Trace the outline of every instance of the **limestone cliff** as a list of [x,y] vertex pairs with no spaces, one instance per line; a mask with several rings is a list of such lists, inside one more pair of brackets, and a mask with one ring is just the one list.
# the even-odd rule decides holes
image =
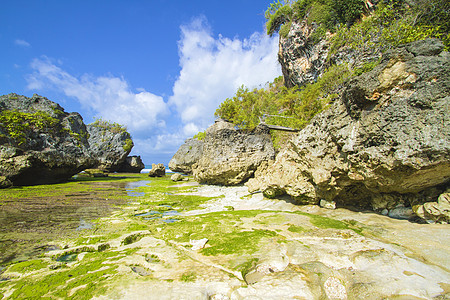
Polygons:
[[444,50],[441,42],[433,38],[401,46],[384,54],[381,63],[371,71],[352,78],[344,84],[340,97],[329,109],[316,116],[309,125],[292,140],[289,148],[280,152],[274,161],[257,171],[255,179],[251,179],[248,184],[251,191],[262,190],[269,196],[287,193],[302,203],[318,203],[320,199],[335,200],[338,205],[390,210],[399,205],[412,206],[433,200],[449,185],[450,175],[450,78],[450,54]]

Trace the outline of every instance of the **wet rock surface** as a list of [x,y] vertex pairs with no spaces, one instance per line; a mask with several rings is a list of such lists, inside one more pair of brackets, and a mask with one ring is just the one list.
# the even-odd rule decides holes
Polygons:
[[[64,249],[55,248],[34,264],[37,271],[22,271],[19,264],[5,270],[1,277],[9,278],[0,289],[7,299],[18,293],[18,288],[24,279],[28,285],[37,285],[42,280],[75,274],[68,282],[61,283],[59,288],[43,293],[49,295],[78,295],[90,291],[89,298],[102,299],[332,299],[381,299],[385,298],[424,299],[444,299],[449,296],[450,275],[448,258],[450,238],[447,226],[440,224],[419,224],[366,212],[354,212],[340,208],[332,210],[312,205],[300,206],[281,200],[264,198],[261,193],[249,195],[245,187],[231,187],[176,185],[168,177],[159,182],[165,185],[171,183],[171,193],[178,189],[178,193],[158,201],[160,186],[155,186],[154,194],[145,194],[97,223],[98,231],[83,238],[82,246],[66,241]],[[178,222],[166,223],[161,219],[147,219],[138,212],[148,212],[149,207],[164,209],[163,204],[181,197],[197,197],[208,196],[209,200],[198,206],[181,212]],[[76,253],[75,259],[56,268],[55,258]],[[89,276],[92,286],[88,290],[82,276]],[[108,237],[108,231],[117,233]]]
[[[42,253],[51,250],[53,246],[44,244],[63,236],[76,238],[80,230],[91,229],[93,225],[90,221],[110,214],[116,205],[124,204],[123,198],[126,194],[125,189],[125,183],[120,183],[121,179],[111,177],[99,183],[93,179],[88,179],[60,184],[28,187],[26,192],[19,187],[3,192],[9,195],[14,194],[14,197],[4,195],[0,192],[1,197],[0,204],[0,266],[12,260],[24,260],[37,257]],[[112,197],[115,194],[118,198]]]
[[290,148],[280,152],[274,161],[263,166],[248,183],[250,191],[261,190],[268,196],[287,193],[303,204],[313,203],[318,204],[320,200],[335,201],[338,206],[363,207],[381,211],[385,209],[389,211],[400,205],[410,207],[434,200],[448,187],[450,175],[450,129],[447,125],[450,121],[448,112],[450,108],[449,54],[443,50],[442,44],[434,39],[411,43],[385,54],[380,65],[371,71],[355,77],[345,84],[342,97],[327,110],[315,117],[307,127],[293,140]]

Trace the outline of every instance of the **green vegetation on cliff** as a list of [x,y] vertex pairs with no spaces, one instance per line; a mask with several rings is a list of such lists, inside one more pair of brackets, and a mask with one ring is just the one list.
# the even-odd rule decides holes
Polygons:
[[113,133],[119,133],[126,132],[127,130],[127,128],[119,123],[107,121],[100,118],[101,119],[97,119],[92,123],[88,125],[94,126],[101,129],[105,130],[110,131]]
[[0,111],[0,137],[5,138],[14,143],[21,144],[25,143],[30,134],[35,131],[44,132],[48,132],[60,126],[59,120],[52,117],[47,113],[42,111],[31,113],[9,110]]
[[442,40],[447,49],[450,47],[450,2],[439,0],[417,0],[408,2],[404,0],[381,0],[374,6],[370,1],[364,0],[313,0],[279,1],[270,4],[265,14],[267,33],[271,35],[277,32],[286,37],[293,21],[300,21],[305,19],[308,24],[315,24],[315,30],[311,38],[315,42],[324,37],[326,32],[336,33],[332,41],[334,49],[339,46],[361,47],[368,43],[383,49],[390,48],[402,44],[431,37],[438,38]]
[[305,18],[308,24],[316,23],[320,32],[325,33],[325,31],[332,31],[337,25],[342,24],[349,26],[361,17],[362,13],[368,10],[364,0],[312,0],[284,1],[277,0],[269,6],[265,14],[267,21],[267,33],[271,35],[278,31],[285,36],[289,32],[290,22],[296,20],[301,20]]
[[[343,65],[330,67],[315,83],[308,84],[301,88],[296,87],[290,88],[285,87],[283,77],[278,77],[264,88],[250,90],[243,86],[238,89],[234,97],[226,99],[215,112],[216,116],[228,120],[241,129],[254,129],[263,119],[267,124],[283,126],[300,129],[307,125],[312,118],[323,109],[338,96],[334,91],[347,78],[352,74],[344,63]],[[273,132],[272,135],[275,146],[280,146],[286,138],[286,133],[280,132]]]
[[[327,32],[333,33],[329,38],[328,68],[316,81],[301,87],[286,88],[281,76],[263,88],[251,90],[242,85],[233,97],[225,100],[215,112],[216,116],[230,121],[240,129],[254,129],[262,120],[270,124],[302,129],[318,113],[322,111],[328,104],[338,97],[336,92],[345,80],[352,76],[357,76],[369,71],[378,65],[380,61],[375,59],[365,63],[352,70],[347,64],[333,65],[329,58],[342,49],[349,48],[359,52],[367,52],[384,51],[405,43],[432,37],[441,39],[446,47],[450,47],[450,2],[435,0],[417,0],[409,4],[402,0],[381,0],[374,5],[368,0],[312,0],[282,1],[278,0],[269,6],[265,14],[267,31],[269,35],[279,32],[281,36],[287,36],[293,21],[298,22],[304,21],[314,29],[307,42],[315,43],[324,38]],[[287,133],[273,132],[272,135],[275,146],[280,146],[286,138]]]

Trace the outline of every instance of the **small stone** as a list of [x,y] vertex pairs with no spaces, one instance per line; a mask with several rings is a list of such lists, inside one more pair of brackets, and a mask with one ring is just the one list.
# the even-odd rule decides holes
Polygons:
[[176,173],[171,176],[171,180],[175,182],[182,181],[184,177],[184,176],[178,173]]
[[90,177],[96,177],[94,178],[101,177],[108,177],[108,173],[102,170],[96,169],[88,169],[84,170],[85,175],[86,174]]
[[401,219],[407,219],[411,218],[414,214],[412,208],[408,207],[401,206],[397,206],[397,207],[389,211],[388,216],[392,218]]
[[145,268],[138,266],[135,266],[131,267],[131,270],[141,276],[149,276],[151,275],[151,271],[150,271]]
[[333,201],[328,201],[323,199],[319,201],[321,202],[319,203],[320,207],[328,209],[336,209],[336,203]]

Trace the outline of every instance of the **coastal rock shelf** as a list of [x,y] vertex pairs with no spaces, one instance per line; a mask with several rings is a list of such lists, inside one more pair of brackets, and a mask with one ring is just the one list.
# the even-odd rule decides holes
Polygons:
[[359,213],[343,209],[329,210],[310,205],[300,206],[281,200],[264,198],[261,193],[249,195],[245,186],[227,187],[175,183],[168,177],[154,179],[145,186],[136,187],[134,191],[144,193],[110,215],[95,221],[94,228],[81,230],[79,238],[55,241],[56,247],[38,259],[12,264],[1,273],[0,294],[6,299],[15,299],[20,296],[98,299],[278,299],[378,299],[390,298],[419,299],[444,299],[449,296],[450,268],[448,257],[450,241],[446,224],[417,224],[372,213]]

